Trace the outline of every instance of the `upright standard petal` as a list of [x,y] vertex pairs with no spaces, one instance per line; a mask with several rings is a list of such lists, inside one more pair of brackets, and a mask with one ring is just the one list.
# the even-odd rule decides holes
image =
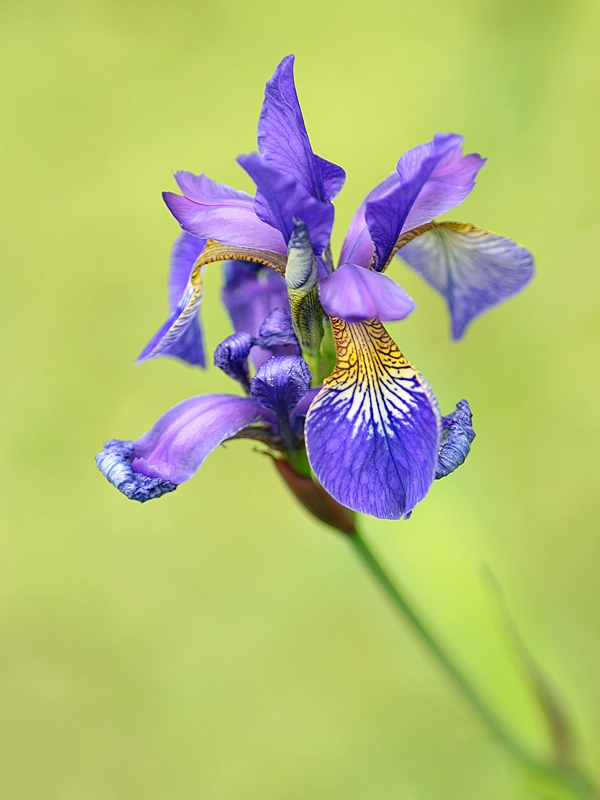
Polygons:
[[404,232],[428,222],[461,203],[473,188],[475,176],[486,161],[476,154],[462,155],[462,137],[455,134],[437,134],[432,141],[414,148],[403,155],[398,163],[396,172],[389,176],[370,193],[355,214],[342,249],[340,263],[353,263],[365,266],[373,265],[378,271],[384,269],[392,256],[397,239]]
[[224,441],[245,432],[253,439],[257,429],[262,429],[268,435],[275,421],[274,415],[253,399],[220,394],[195,396],[178,404],[157,421],[151,430],[135,441],[131,461],[133,473],[141,473],[151,478],[158,478],[177,485],[192,477],[210,453]]
[[334,217],[334,209],[331,203],[316,199],[300,182],[278,171],[269,165],[267,161],[257,154],[252,154],[238,157],[238,162],[245,169],[256,184],[259,191],[256,196],[255,205],[256,214],[264,222],[279,230],[287,246],[294,228],[294,217],[301,219],[308,228],[315,255],[320,257],[329,243]]
[[258,124],[258,144],[260,153],[267,163],[279,172],[300,183],[310,195],[321,201],[330,201],[339,193],[345,180],[345,171],[338,166],[315,155],[312,150],[300,107],[294,82],[294,55],[289,55],[282,60],[265,89],[265,97]]
[[168,285],[169,309],[171,313],[169,318],[144,349],[137,361],[141,361],[160,356],[171,356],[182,360],[194,366],[205,367],[205,359],[202,330],[199,318],[199,304],[192,315],[187,315],[188,325],[180,327],[178,339],[169,337],[165,343],[165,338],[176,320],[180,318],[187,306],[190,298],[190,280],[196,261],[204,249],[206,241],[183,232],[177,239],[172,249]]
[[470,224],[446,222],[436,224],[431,230],[416,238],[399,251],[400,256],[447,299],[452,319],[452,337],[459,340],[472,320],[489,309],[519,292],[530,282],[534,274],[534,262],[532,254],[528,250],[512,240]]
[[434,479],[440,479],[446,476],[463,464],[470,451],[471,445],[476,435],[472,425],[472,415],[468,402],[463,399],[458,403],[454,412],[442,418],[442,426],[444,434],[443,442],[438,457],[438,462]]
[[205,239],[213,239],[228,245],[262,249],[282,253],[286,253],[286,246],[280,233],[272,227],[259,219],[254,211],[254,198],[246,193],[216,182],[203,175],[197,176],[189,172],[179,171],[174,175],[183,196],[168,192],[163,193],[164,201],[183,229],[194,236]]
[[434,478],[440,441],[440,417],[436,401],[424,378],[409,363],[391,339],[379,321],[347,323],[335,318],[331,320],[336,343],[337,361],[336,367],[311,405],[306,419],[305,434],[309,461],[317,479],[338,502],[352,510],[381,518],[396,519],[408,514],[426,494]]
[[384,274],[350,264],[344,264],[319,283],[319,296],[324,310],[331,316],[341,318],[349,322],[357,322],[375,318],[383,322],[403,320],[415,309],[414,301],[397,283]]
[[[244,331],[258,339],[261,325],[273,309],[288,306],[287,288],[284,278],[272,270],[251,263],[238,261],[228,261],[224,268],[224,284],[222,292],[222,300],[229,314],[235,331]],[[262,347],[254,347],[251,353],[251,358],[256,367],[272,355],[270,351]]]

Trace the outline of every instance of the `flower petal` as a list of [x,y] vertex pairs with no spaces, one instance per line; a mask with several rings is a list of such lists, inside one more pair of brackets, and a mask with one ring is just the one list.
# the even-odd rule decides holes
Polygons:
[[484,312],[522,290],[534,276],[534,258],[527,249],[510,239],[472,225],[452,222],[436,224],[433,229],[415,239],[400,250],[399,255],[447,299],[452,319],[452,335],[456,340],[460,338],[471,321]]
[[253,154],[238,157],[238,162],[248,173],[255,182],[259,191],[255,201],[255,210],[259,218],[280,231],[287,245],[292,234],[294,217],[301,219],[308,228],[315,255],[320,256],[328,245],[333,224],[334,209],[331,203],[318,200],[308,192],[300,182],[279,172],[269,165],[266,160],[254,152]]
[[214,354],[214,365],[220,368],[230,377],[240,383],[246,392],[250,394],[250,380],[248,362],[249,353],[255,342],[254,337],[245,332],[236,332],[227,338],[216,347]]
[[197,176],[192,173],[180,171],[176,173],[175,177],[184,197],[168,191],[163,193],[163,199],[171,212],[185,231],[200,238],[217,240],[229,245],[258,248],[281,253],[286,253],[286,246],[279,232],[258,218],[254,209],[254,198],[246,193],[215,182],[203,175]]
[[399,160],[396,172],[389,176],[370,193],[355,214],[342,249],[340,263],[352,263],[368,266],[375,246],[375,267],[379,270],[384,269],[392,255],[395,243],[401,233],[430,221],[436,216],[460,204],[473,188],[475,176],[486,161],[476,154],[462,155],[462,146],[463,137],[456,134],[437,134],[432,141],[418,146],[404,154]]
[[319,283],[319,294],[322,306],[330,316],[338,317],[350,322],[356,322],[375,318],[381,321],[402,320],[415,309],[414,301],[397,283],[383,274],[351,264],[344,264]]
[[210,453],[222,442],[254,426],[264,428],[267,433],[275,421],[274,416],[253,399],[221,394],[194,396],[175,406],[156,422],[152,429],[134,442],[131,464],[133,471],[154,478],[160,478],[173,484],[179,484],[192,477]]
[[312,376],[305,361],[300,356],[275,356],[264,362],[259,368],[251,383],[252,396],[265,408],[275,411],[279,419],[288,418],[292,411],[308,393]]
[[[274,355],[300,355],[300,349],[297,338],[295,333],[289,308],[285,307],[277,307],[272,310],[260,326],[258,336],[262,347],[271,350]],[[289,353],[283,353],[277,352],[282,348],[293,348],[293,351]]]
[[[171,253],[170,270],[168,284],[169,310],[176,315],[179,305],[186,294],[190,278],[195,262],[205,248],[206,241],[183,232],[176,240]],[[188,325],[182,331],[177,339],[166,345],[160,341],[171,325],[167,328],[163,325],[159,331],[143,351],[145,352],[150,348],[151,355],[142,356],[137,360],[145,360],[159,356],[169,356],[178,358],[194,366],[205,367],[205,358],[203,342],[203,334],[198,314],[192,317]]]
[[150,477],[144,474],[133,472],[130,461],[134,450],[134,442],[114,439],[104,443],[104,450],[95,457],[98,468],[107,479],[113,485],[129,499],[136,500],[142,502],[159,497],[176,489],[176,484],[167,481],[161,477]]
[[442,426],[446,435],[438,456],[438,463],[436,468],[435,479],[440,479],[446,476],[463,464],[470,451],[471,444],[476,435],[472,425],[472,415],[468,402],[463,399],[458,403],[454,412],[442,418]]
[[[260,326],[274,308],[289,306],[285,278],[269,269],[241,261],[228,261],[224,268],[224,284],[222,292],[222,300],[229,314],[235,331],[244,331],[258,338]],[[270,350],[255,346],[251,353],[252,360],[256,367],[271,356]]]
[[258,124],[258,142],[260,154],[271,167],[300,183],[310,195],[321,201],[330,201],[339,193],[345,180],[345,171],[338,166],[315,155],[312,150],[297,96],[293,75],[294,55],[289,55],[282,60],[265,89],[265,97]]
[[434,478],[440,441],[440,417],[436,402],[426,382],[405,358],[378,321],[349,323],[333,318],[331,322],[336,343],[337,359],[336,367],[311,405],[306,419],[305,434],[309,461],[317,479],[336,500],[350,509],[382,518],[396,519],[408,514],[426,494]]

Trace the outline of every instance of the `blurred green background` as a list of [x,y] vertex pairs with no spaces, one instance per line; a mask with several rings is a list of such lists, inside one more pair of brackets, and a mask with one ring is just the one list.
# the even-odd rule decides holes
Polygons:
[[[526,640],[560,691],[579,728],[583,757],[592,771],[600,772],[600,619],[598,505],[600,292],[599,195],[600,4],[595,0],[370,0],[309,0],[295,5],[268,0],[4,2],[1,6],[2,336],[0,662],[0,796],[9,800],[503,800],[530,797],[517,768],[501,752],[364,574],[343,540],[307,517],[250,442],[235,442],[213,454],[194,480],[162,499],[142,506],[125,500],[96,472],[94,455],[108,437],[136,438],[170,406],[191,394],[233,388],[214,368],[203,374],[166,359],[134,367],[133,360],[166,316],[166,263],[178,227],[160,200],[160,190],[175,188],[170,170],[189,169],[244,189],[252,186],[233,158],[255,148],[255,127],[265,83],[284,54],[297,53],[297,86],[315,151],[345,167],[349,178],[337,205],[336,248],[359,200],[391,170],[402,152],[444,130],[464,133],[467,147],[490,157],[473,194],[450,218],[476,223],[519,239],[537,255],[538,276],[527,292],[476,322],[460,344],[449,342],[447,313],[440,298],[399,262],[390,271],[416,299],[419,311],[391,329],[400,346],[430,381],[446,414],[464,395],[473,407],[478,437],[466,466],[434,488],[409,522],[363,521],[367,533],[474,675],[498,712],[534,746],[543,746],[545,730],[509,649],[483,569],[493,570]],[[208,269],[204,314],[209,352],[230,330],[219,304],[220,268]]]

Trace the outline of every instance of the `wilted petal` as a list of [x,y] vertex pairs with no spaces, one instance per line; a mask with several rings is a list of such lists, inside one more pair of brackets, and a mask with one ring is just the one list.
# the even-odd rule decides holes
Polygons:
[[344,264],[319,283],[319,294],[322,306],[330,316],[339,317],[351,323],[375,318],[381,321],[402,320],[415,309],[414,301],[398,284],[384,274],[350,264]]
[[109,482],[128,498],[142,502],[159,497],[176,489],[177,485],[159,477],[150,477],[144,474],[132,472],[131,461],[134,450],[134,442],[114,439],[104,443],[104,450],[96,456],[96,462],[99,469]]
[[438,456],[438,463],[436,468],[435,479],[443,478],[463,464],[470,451],[471,444],[476,435],[472,426],[472,415],[467,400],[462,400],[456,405],[456,410],[449,415],[442,418],[442,425],[444,432],[443,443]]
[[345,180],[345,172],[340,167],[317,156],[313,153],[303,119],[295,87],[293,74],[294,56],[290,55],[282,60],[271,79],[266,85],[264,101],[258,124],[258,143],[261,156],[279,172],[298,182],[315,198],[322,201],[332,200],[339,192]]
[[197,237],[205,239],[214,239],[229,245],[257,248],[282,253],[286,253],[286,246],[280,233],[257,217],[254,208],[254,198],[246,193],[215,182],[203,175],[197,176],[189,172],[180,171],[174,175],[184,196],[168,192],[163,192],[163,198],[169,209],[184,230]]
[[173,484],[179,484],[192,477],[210,453],[224,441],[254,427],[262,427],[268,431],[275,421],[273,415],[253,399],[220,394],[193,397],[178,404],[157,421],[151,430],[135,441],[131,462],[133,471],[154,478],[160,478]]
[[436,401],[423,377],[407,361],[379,322],[347,323],[335,318],[331,320],[336,343],[337,366],[311,405],[306,419],[305,434],[309,461],[317,479],[336,500],[350,509],[382,518],[397,519],[409,513],[426,494],[434,478],[440,441],[440,417]]
[[438,224],[431,230],[415,239],[399,251],[400,256],[446,298],[452,318],[452,336],[456,339],[460,338],[471,321],[479,315],[522,290],[532,278],[534,273],[534,258],[528,250],[512,240],[469,224],[449,222]]
[[214,365],[220,368],[230,377],[240,383],[246,392],[250,394],[250,380],[248,362],[249,353],[255,342],[254,337],[245,332],[236,332],[219,344],[214,353]]
[[257,154],[252,154],[238,157],[238,161],[256,183],[258,191],[255,202],[255,210],[259,218],[280,231],[287,245],[292,234],[294,216],[300,219],[307,225],[315,254],[320,257],[329,243],[334,217],[334,209],[332,204],[315,198],[296,180],[277,171]]
[[[285,279],[271,269],[240,261],[228,261],[224,268],[224,284],[222,292],[222,299],[231,319],[235,331],[244,331],[258,338],[260,326],[274,308],[287,307],[288,299]],[[254,347],[251,353],[251,359],[256,367],[272,355],[268,350],[260,347]]]

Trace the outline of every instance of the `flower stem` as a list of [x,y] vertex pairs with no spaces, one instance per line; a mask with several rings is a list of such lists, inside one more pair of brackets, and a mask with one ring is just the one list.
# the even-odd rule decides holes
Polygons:
[[447,652],[417,612],[403,589],[397,582],[393,582],[363,537],[356,529],[347,537],[355,552],[398,611],[455,685],[459,689],[478,715],[502,746],[524,767],[537,779],[567,791],[571,797],[583,800],[597,800],[598,796],[593,786],[577,767],[571,765],[557,764],[542,758],[531,752],[513,735],[481,696],[459,666]]

